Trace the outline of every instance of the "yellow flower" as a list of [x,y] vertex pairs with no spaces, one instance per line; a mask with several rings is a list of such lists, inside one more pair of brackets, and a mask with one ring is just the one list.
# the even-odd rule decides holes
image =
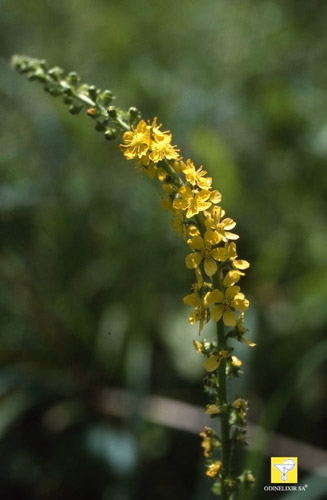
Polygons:
[[219,473],[221,469],[222,465],[222,461],[219,460],[219,461],[212,463],[214,464],[209,465],[207,472],[206,470],[206,475],[210,477],[216,477]]
[[188,241],[189,246],[196,251],[186,256],[186,267],[190,269],[198,267],[204,259],[204,269],[206,274],[211,277],[216,273],[217,269],[217,265],[216,260],[219,260],[220,253],[219,252],[220,248],[212,248],[217,242],[217,234],[212,231],[206,231],[203,238],[199,235],[194,237]]
[[208,177],[205,177],[207,173],[201,165],[196,171],[194,164],[189,158],[185,164],[182,160],[180,164],[181,165],[181,169],[185,175],[186,179],[193,187],[197,186],[202,189],[209,190],[211,186],[212,182],[212,178]]
[[231,365],[235,368],[240,368],[242,364],[242,361],[238,358],[236,356],[232,355],[231,358]]
[[255,345],[257,344],[253,342],[248,339],[244,336],[248,331],[248,330],[244,325],[244,312],[241,312],[241,313],[238,320],[236,325],[236,329],[238,333],[239,337],[239,340],[244,342],[251,347],[257,346]]
[[129,160],[134,159],[140,159],[146,155],[147,155],[151,141],[150,136],[150,129],[144,120],[141,120],[136,127],[132,127],[132,130],[124,133],[123,138],[124,144],[121,144],[120,147],[123,152],[124,156]]
[[211,206],[211,202],[209,200],[210,196],[210,192],[205,190],[198,192],[193,192],[189,186],[182,186],[178,191],[179,198],[175,198],[173,203],[173,207],[178,210],[187,210],[186,217],[190,218],[202,211],[207,210]]
[[206,307],[213,304],[210,314],[214,321],[217,322],[222,318],[225,325],[228,326],[236,326],[236,319],[234,311],[235,309],[243,312],[249,308],[249,301],[245,298],[244,294],[240,292],[240,287],[237,286],[227,287],[225,294],[217,289],[207,293],[204,299],[204,303]]
[[205,222],[207,229],[211,229],[216,231],[220,235],[220,240],[224,241],[231,240],[235,240],[239,238],[238,234],[231,233],[230,230],[234,228],[237,224],[231,218],[227,218],[220,220],[225,216],[225,211],[219,206],[214,206],[211,211],[206,213],[206,220]]
[[168,160],[179,160],[179,155],[177,146],[171,146],[172,134],[168,131],[163,132],[159,129],[162,125],[157,126],[157,118],[154,118],[151,128],[152,132],[151,151],[149,155],[150,160],[156,163],[166,158]]
[[216,370],[219,367],[220,363],[223,359],[227,359],[229,355],[229,351],[223,350],[218,353],[219,354],[214,355],[210,355],[204,363],[203,366],[208,372],[212,372]]
[[203,353],[204,351],[204,349],[203,344],[196,340],[193,340],[193,344],[195,349],[198,353]]
[[205,413],[209,415],[218,415],[222,413],[222,408],[219,406],[215,404],[211,404],[207,405],[206,411]]
[[226,282],[225,286],[232,286],[228,284],[228,280],[233,281],[231,280],[236,279],[233,284],[236,283],[241,275],[245,275],[241,271],[246,269],[251,265],[245,260],[241,259],[237,259],[236,245],[235,242],[226,242],[224,246],[218,248],[216,253],[218,261],[222,262],[226,262],[227,260],[231,261],[232,265],[237,271],[236,274],[234,270],[231,272],[235,274],[230,274],[228,278],[226,275]]
[[199,322],[199,333],[201,332],[204,326],[208,320],[208,310],[204,305],[201,299],[199,294],[195,292],[186,296],[183,300],[185,304],[193,306],[196,309],[192,312],[189,317],[189,322],[193,325]]
[[192,287],[191,287],[193,292],[197,292],[200,291],[204,283],[203,277],[200,269],[196,267],[195,271],[197,282],[192,285]]
[[237,411],[237,414],[242,424],[245,424],[246,422],[247,413],[248,409],[248,403],[245,399],[241,398],[237,398],[232,404],[231,406]]

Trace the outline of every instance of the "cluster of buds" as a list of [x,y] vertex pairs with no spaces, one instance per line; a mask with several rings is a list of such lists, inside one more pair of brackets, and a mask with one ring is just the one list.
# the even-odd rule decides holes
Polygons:
[[212,180],[202,166],[196,167],[190,159],[184,160],[177,146],[173,145],[171,132],[162,130],[156,118],[147,122],[141,119],[139,111],[133,107],[126,111],[111,105],[114,97],[111,91],[102,91],[91,85],[81,84],[78,75],[72,72],[65,75],[60,67],[49,68],[45,61],[14,55],[13,66],[31,80],[41,81],[46,91],[55,96],[61,95],[70,112],[77,115],[84,107],[88,116],[95,121],[95,130],[103,132],[107,139],[121,138],[120,148],[126,159],[134,161],[138,171],[144,172],[151,178],[158,178],[163,190],[162,205],[163,209],[171,212],[173,225],[177,233],[183,237],[190,250],[185,260],[186,267],[194,271],[195,279],[189,294],[184,297],[184,303],[194,308],[189,316],[190,324],[199,326],[199,336],[208,322],[215,323],[217,330],[217,340],[208,341],[204,339],[194,340],[194,348],[205,357],[204,366],[207,374],[204,380],[204,388],[210,398],[205,412],[212,418],[218,417],[221,422],[221,436],[208,426],[201,434],[203,452],[207,462],[207,475],[213,479],[213,491],[224,500],[230,500],[241,485],[250,486],[255,482],[251,471],[244,471],[239,477],[231,469],[233,450],[246,444],[245,430],[247,411],[247,401],[240,397],[228,403],[226,377],[240,376],[242,362],[233,354],[233,348],[227,344],[231,337],[252,347],[256,345],[245,337],[244,315],[249,307],[249,301],[240,289],[239,281],[251,264],[238,257],[236,242],[239,237],[234,231],[236,222],[226,215],[221,205],[222,194],[212,187]]
[[130,129],[131,125],[140,119],[140,113],[135,107],[131,107],[127,112],[112,105],[112,101],[116,98],[110,90],[106,90],[102,91],[93,85],[81,83],[81,79],[76,72],[70,72],[65,75],[63,69],[57,66],[50,68],[45,60],[31,58],[19,55],[15,55],[12,59],[12,64],[17,71],[25,75],[30,81],[38,81],[43,85],[44,90],[54,96],[61,96],[64,102],[68,107],[70,113],[74,115],[79,114],[83,108],[87,110],[87,115],[93,119],[95,123],[95,130],[103,132],[106,139],[110,140],[121,136],[122,133]]

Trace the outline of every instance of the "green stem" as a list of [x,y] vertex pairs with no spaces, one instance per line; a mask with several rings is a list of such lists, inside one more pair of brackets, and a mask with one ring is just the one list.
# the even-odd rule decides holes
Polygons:
[[[219,402],[223,409],[224,410],[221,416],[221,438],[222,460],[222,472],[221,495],[222,500],[228,500],[228,494],[225,486],[224,481],[230,474],[231,452],[229,417],[227,397],[226,368],[226,361],[224,358],[219,365],[218,374],[218,392]],[[217,324],[218,350],[226,350],[226,340],[223,322],[221,319]]]

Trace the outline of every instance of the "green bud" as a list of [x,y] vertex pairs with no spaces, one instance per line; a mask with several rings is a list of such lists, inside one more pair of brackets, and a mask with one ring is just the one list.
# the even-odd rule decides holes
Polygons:
[[67,75],[66,79],[70,84],[75,85],[77,84],[80,79],[80,78],[77,73],[72,71]]
[[95,130],[99,131],[103,131],[105,130],[108,123],[108,119],[100,118],[96,121]]
[[138,109],[135,107],[130,107],[129,110],[130,121],[133,122],[138,118],[140,117],[140,113]]
[[104,135],[107,140],[111,140],[115,139],[116,135],[114,130],[112,129],[107,129],[104,134]]
[[65,82],[63,82],[62,85],[63,89],[63,93],[68,96],[72,96],[73,94],[71,87]]
[[111,91],[109,90],[105,90],[101,95],[102,100],[105,106],[108,106],[113,99],[113,95]]
[[83,105],[77,102],[73,104],[69,107],[69,109],[70,113],[74,115],[79,113],[82,110],[83,106]]
[[95,100],[97,96],[97,92],[98,94],[96,87],[93,85],[88,87],[88,93],[91,99],[95,101]]
[[59,80],[60,80],[63,74],[63,70],[59,67],[57,66],[52,68],[48,71],[48,75],[53,79],[58,81]]
[[117,111],[115,107],[113,106],[109,106],[107,110],[110,117],[111,118],[115,119],[117,116]]

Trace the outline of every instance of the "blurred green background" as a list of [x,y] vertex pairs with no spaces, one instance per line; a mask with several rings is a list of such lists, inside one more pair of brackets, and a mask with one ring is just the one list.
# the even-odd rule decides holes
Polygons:
[[0,0],[0,92],[1,98],[0,173],[1,272],[0,293],[1,340],[0,359],[0,500],[167,500],[212,500],[196,432],[187,432],[185,414],[172,419],[177,425],[144,416],[142,405],[146,396],[158,395],[196,407],[206,404],[200,383],[204,374],[191,342],[198,330],[188,325],[188,308],[181,303],[194,278],[185,267],[186,244],[174,234],[169,215],[160,209],[160,188],[154,181],[135,175],[132,164],[125,161],[115,143],[107,143],[86,116],[70,116],[63,104],[9,68],[12,53],[23,53],[78,72],[85,82],[113,90],[121,107],[138,106],[146,120],[156,115],[172,132],[185,157],[205,166],[223,196],[223,207],[238,223],[239,255],[252,263],[242,288],[253,304],[248,314],[249,337],[258,343],[256,349],[234,347],[243,360],[244,376],[229,389],[249,397],[252,429],[248,455],[242,459],[257,474],[257,488],[245,498],[288,497],[262,491],[270,482],[270,456],[299,456],[299,484],[310,485],[301,500],[324,498],[319,453],[324,444],[323,417],[325,376],[322,366],[326,351],[325,337],[327,288],[326,261],[327,128],[326,113],[326,1],[313,0],[197,0],[193,1],[67,0],[22,2],[15,0]]

